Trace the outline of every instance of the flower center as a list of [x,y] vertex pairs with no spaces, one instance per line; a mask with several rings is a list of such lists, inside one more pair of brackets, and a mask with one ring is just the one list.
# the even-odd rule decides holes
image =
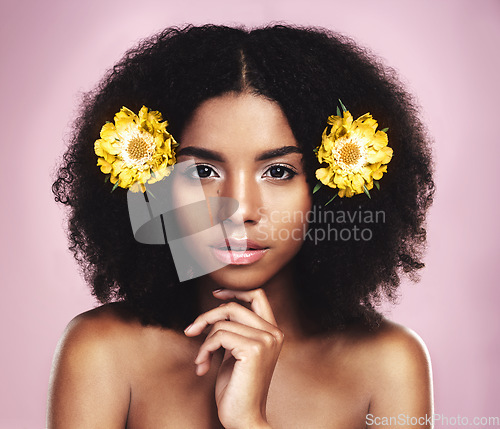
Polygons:
[[358,146],[349,141],[344,144],[339,151],[339,157],[341,161],[348,165],[352,165],[356,163],[359,159],[361,155],[360,151]]
[[356,172],[366,164],[365,155],[365,148],[361,140],[353,136],[352,136],[339,139],[333,154],[338,165],[343,169],[349,172]]
[[144,140],[144,139],[138,136],[134,136],[128,143],[127,152],[130,158],[135,160],[139,160],[144,157],[148,156],[148,144]]
[[147,163],[152,159],[155,152],[155,143],[152,135],[138,130],[131,130],[126,135],[122,135],[123,139],[123,149],[121,153],[123,159],[127,166],[143,170],[150,167]]

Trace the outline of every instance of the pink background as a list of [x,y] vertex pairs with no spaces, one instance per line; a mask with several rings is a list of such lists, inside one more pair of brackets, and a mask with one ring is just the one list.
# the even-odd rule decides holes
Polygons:
[[500,4],[497,0],[466,1],[402,0],[363,1],[313,0],[302,2],[258,0],[241,4],[234,1],[150,0],[142,5],[137,0],[35,1],[2,2],[1,35],[1,180],[4,196],[0,213],[2,298],[0,304],[1,331],[0,384],[0,429],[44,428],[46,395],[53,350],[69,319],[95,305],[67,249],[63,227],[63,211],[53,202],[49,185],[56,158],[62,154],[64,140],[81,92],[89,90],[122,53],[140,39],[166,26],[187,23],[240,23],[256,25],[274,21],[322,26],[344,32],[370,48],[398,70],[423,107],[423,114],[435,141],[438,193],[429,219],[427,267],[419,285],[405,284],[400,305],[392,310],[391,318],[416,330],[429,346],[434,371],[436,412],[451,417],[499,416],[500,389],[500,334],[498,265],[499,261],[498,184],[498,131]]

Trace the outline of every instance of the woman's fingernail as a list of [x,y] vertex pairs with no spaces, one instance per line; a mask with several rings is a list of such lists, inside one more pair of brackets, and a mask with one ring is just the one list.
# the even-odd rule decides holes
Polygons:
[[220,288],[218,289],[211,291],[215,294],[220,292],[224,289]]
[[185,328],[184,332],[186,333],[192,328],[193,324],[191,324],[186,328]]

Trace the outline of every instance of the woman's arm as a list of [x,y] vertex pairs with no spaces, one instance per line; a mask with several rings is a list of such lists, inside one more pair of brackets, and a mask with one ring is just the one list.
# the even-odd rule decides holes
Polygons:
[[385,322],[385,326],[375,348],[375,353],[371,353],[373,361],[373,395],[371,399],[366,421],[367,427],[380,429],[397,428],[432,428],[433,407],[432,374],[429,355],[425,345],[418,335],[408,329],[390,322]]
[[69,324],[58,345],[54,359],[50,382],[48,404],[47,429],[123,429],[126,425],[130,396],[130,388],[126,380],[126,374],[121,367],[119,356],[116,349],[116,340],[112,324],[84,313],[77,317]]

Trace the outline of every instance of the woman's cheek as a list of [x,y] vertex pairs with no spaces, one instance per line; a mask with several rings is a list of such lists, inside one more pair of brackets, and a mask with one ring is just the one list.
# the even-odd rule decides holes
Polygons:
[[275,204],[270,203],[261,220],[262,222],[258,228],[261,235],[268,238],[274,245],[280,249],[280,253],[287,255],[291,259],[300,249],[305,239],[308,226],[307,218],[312,206],[312,199],[307,186],[305,183],[300,183],[295,187],[287,190],[281,194],[286,195],[287,199],[274,199]]

